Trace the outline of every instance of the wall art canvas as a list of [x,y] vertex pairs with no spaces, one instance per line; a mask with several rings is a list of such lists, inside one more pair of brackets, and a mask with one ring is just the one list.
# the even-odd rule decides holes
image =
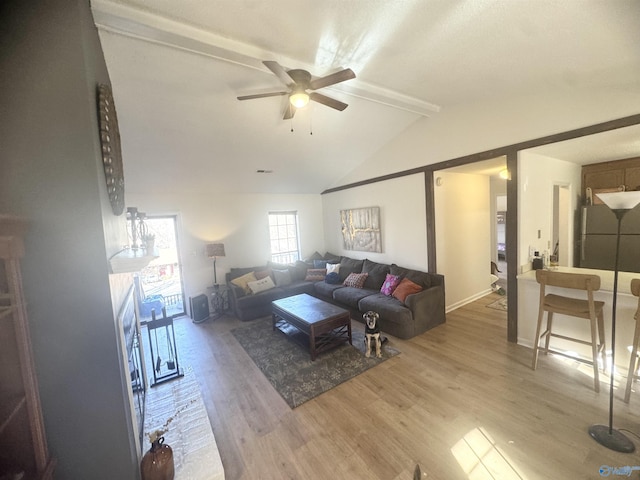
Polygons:
[[380,211],[379,207],[369,207],[365,208],[340,210],[343,244],[344,250],[351,250],[382,253],[380,218]]

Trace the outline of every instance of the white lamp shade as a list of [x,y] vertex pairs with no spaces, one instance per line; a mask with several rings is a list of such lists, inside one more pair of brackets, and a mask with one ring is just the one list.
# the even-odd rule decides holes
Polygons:
[[621,192],[599,193],[595,195],[612,210],[630,210],[640,203],[640,191],[625,191]]
[[224,244],[220,243],[213,243],[211,244],[207,244],[206,247],[206,252],[207,256],[211,258],[216,257],[224,257],[225,253]]

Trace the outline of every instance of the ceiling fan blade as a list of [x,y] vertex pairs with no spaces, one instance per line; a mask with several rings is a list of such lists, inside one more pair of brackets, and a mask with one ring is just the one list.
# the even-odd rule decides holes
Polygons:
[[342,111],[347,108],[348,104],[342,102],[332,98],[326,96],[316,92],[311,92],[309,95],[311,100],[315,101],[322,104],[340,111]]
[[237,99],[240,100],[247,100],[252,99],[269,97],[286,95],[289,92],[269,92],[271,93],[251,94],[253,95],[238,96]]
[[356,77],[355,73],[349,68],[343,70],[311,81],[310,84],[310,89],[315,90],[331,85],[345,81]]
[[295,82],[288,74],[280,64],[275,61],[263,61],[262,63],[273,73],[286,85],[289,87],[295,86]]
[[294,116],[296,112],[297,108],[289,104],[285,109],[284,115],[283,116],[283,120],[288,120],[294,117]]

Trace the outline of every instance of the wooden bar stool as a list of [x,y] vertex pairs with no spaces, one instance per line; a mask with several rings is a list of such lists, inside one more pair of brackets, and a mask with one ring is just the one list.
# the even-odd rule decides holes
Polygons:
[[638,369],[638,349],[640,338],[640,279],[633,279],[631,282],[631,291],[634,296],[639,297],[638,308],[634,316],[636,323],[632,347],[630,362],[627,378],[627,382],[624,399],[627,404],[630,399],[631,389],[633,381],[638,377],[637,373]]
[[[596,275],[570,273],[542,270],[536,270],[536,279],[540,286],[540,301],[532,364],[532,369],[536,370],[539,350],[565,356],[593,365],[595,392],[599,391],[598,356],[604,352],[605,340],[603,312],[604,302],[600,301],[594,301],[592,293],[600,289],[600,277]],[[553,313],[586,319],[590,321],[591,342],[584,340],[552,333]],[[557,351],[549,350],[550,337],[554,337],[592,346],[592,361],[582,360]],[[581,299],[546,293],[546,286],[551,286],[586,291],[586,299]],[[547,314],[547,326],[545,331],[541,333],[542,320],[545,310]],[[541,337],[545,337],[544,347],[539,346]]]

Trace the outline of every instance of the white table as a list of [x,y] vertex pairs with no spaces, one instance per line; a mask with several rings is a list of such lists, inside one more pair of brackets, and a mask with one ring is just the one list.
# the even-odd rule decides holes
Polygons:
[[199,386],[192,371],[188,368],[183,377],[148,389],[146,399],[144,451],[148,450],[150,445],[146,434],[162,427],[169,418],[174,417],[169,424],[164,443],[170,446],[173,450],[176,480],[224,480],[225,476],[222,463],[207,413],[202,398]]

